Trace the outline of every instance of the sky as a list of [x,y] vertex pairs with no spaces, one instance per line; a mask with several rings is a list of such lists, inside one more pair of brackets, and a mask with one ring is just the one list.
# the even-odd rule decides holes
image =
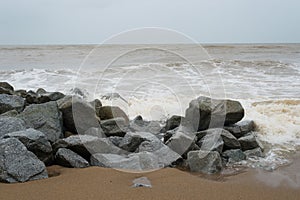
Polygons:
[[201,43],[300,43],[300,0],[294,0],[0,0],[0,45],[61,44],[99,44],[113,35],[132,29],[146,27],[158,27],[171,29],[185,34]]

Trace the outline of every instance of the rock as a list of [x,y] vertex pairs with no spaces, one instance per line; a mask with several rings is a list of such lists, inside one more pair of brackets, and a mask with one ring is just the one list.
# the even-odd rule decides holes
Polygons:
[[242,150],[244,151],[254,149],[258,147],[259,147],[259,142],[258,142],[256,137],[252,132],[238,139],[239,143],[240,142]]
[[63,115],[63,118],[64,126],[67,130],[71,132],[76,133],[83,135],[86,131],[92,127],[98,128],[100,127],[99,122],[99,118],[97,117],[94,109],[89,103],[82,99],[76,96],[67,96],[57,101],[59,108]]
[[24,144],[28,150],[32,152],[42,161],[47,164],[52,160],[52,148],[50,143],[47,139],[45,135],[41,132],[30,128],[30,129],[15,132],[9,133],[3,136],[3,138],[16,138]]
[[176,115],[173,115],[171,118],[166,121],[166,124],[163,130],[166,131],[167,131],[171,130],[180,126],[181,122],[182,121],[184,117]]
[[0,88],[2,88],[12,91],[14,91],[14,87],[8,83],[6,82],[0,82]]
[[228,100],[218,100],[205,97],[202,96],[190,102],[189,107],[186,111],[185,119],[183,120],[183,124],[188,127],[190,127],[195,131],[205,130],[209,128],[223,127],[225,125],[233,124],[241,120],[244,116],[244,110],[242,106],[238,101]]
[[143,138],[146,140],[140,144],[138,150],[138,152],[150,152],[157,156],[159,161],[159,165],[166,167],[170,165],[176,161],[180,159],[182,159],[182,157],[177,153],[164,144],[163,143],[163,142],[154,135],[150,133],[144,132],[139,132],[138,134]]
[[90,102],[91,106],[95,108],[96,115],[99,117],[100,115],[100,109],[102,106],[102,104],[100,100],[98,99],[93,100],[95,101]]
[[125,121],[128,126],[129,122],[129,119],[125,112],[118,107],[114,106],[101,106],[99,112],[99,116],[101,120],[104,120],[116,118],[124,118]]
[[100,123],[103,130],[106,136],[110,137],[111,136],[118,136],[123,137],[126,133],[128,129],[128,127],[126,121],[125,122],[124,118],[112,118],[114,119],[102,120]]
[[23,98],[26,98],[27,94],[27,91],[25,90],[17,90],[13,92],[13,94],[19,96]]
[[14,138],[4,139],[0,140],[0,181],[9,183],[22,182],[41,179],[48,178],[48,175],[44,163],[37,158],[32,152],[28,151],[24,145],[18,139]]
[[48,92],[46,90],[42,88],[38,88],[36,92],[36,94],[40,95],[45,94]]
[[62,93],[58,92],[49,92],[45,93],[40,93],[38,96],[37,101],[39,104],[48,102],[52,101],[56,101],[65,97],[66,96]]
[[0,87],[0,94],[5,94],[12,95],[13,94],[13,90],[12,92],[11,90]]
[[[223,151],[224,143],[224,142],[221,136],[221,132],[212,130],[215,132],[210,132],[210,133],[205,135],[202,139],[197,142],[197,144],[203,152],[204,151],[216,151],[220,153]],[[210,128],[209,130],[211,130]]]
[[200,150],[198,151],[190,151],[188,154],[187,160],[189,165],[190,170],[193,172],[201,172],[207,174],[211,174],[216,173],[221,171],[222,167],[222,160],[219,153],[215,151],[204,151]]
[[0,114],[4,113],[11,110],[15,110],[19,112],[23,111],[25,104],[25,102],[23,98],[15,95],[0,94]]
[[90,128],[86,131],[84,135],[88,135],[95,136],[101,138],[106,138],[106,134],[105,136],[104,132],[101,127],[95,128],[96,127],[92,127]]
[[25,110],[17,116],[18,118],[22,119],[25,123],[27,128],[32,128],[40,131],[44,133],[50,142],[54,142],[60,138],[63,138],[62,125],[62,115],[60,111],[58,109],[57,103],[55,102],[47,102],[49,103],[39,104],[33,104],[25,108]]
[[78,154],[87,160],[89,160],[89,159],[92,154],[101,153],[122,154],[126,153],[121,149],[117,147],[107,138],[101,138],[93,136],[85,135],[75,135],[67,138],[61,139],[57,141],[52,145],[55,152],[60,148],[66,148],[71,150]]
[[59,148],[55,156],[55,160],[57,164],[65,167],[78,168],[84,168],[89,167],[89,163],[83,158],[74,152],[68,149],[64,148]]
[[6,117],[16,117],[19,113],[15,110],[11,110],[6,112],[2,114],[1,115],[1,116]]
[[223,128],[233,134],[236,138],[239,138],[252,131],[254,131],[254,126],[255,128],[254,122],[251,120],[244,120],[246,121],[241,121],[235,124],[228,126],[226,126]]
[[184,157],[187,157],[185,156],[184,156],[188,151],[193,150],[196,140],[196,135],[179,130],[165,143],[170,149],[171,149],[180,155]]
[[27,103],[30,104],[38,104],[38,94],[37,94],[33,91],[31,90],[27,92],[25,98]]
[[109,139],[115,146],[119,147],[120,144],[123,139],[123,137],[114,136],[110,136],[112,137],[109,137]]
[[239,142],[236,137],[233,136],[230,132],[223,129],[220,129],[221,133],[221,136],[224,142],[224,145],[223,150],[234,149],[240,149],[241,147],[240,143]]
[[25,122],[22,120],[18,118],[12,117],[6,117],[0,116],[0,138],[4,135],[8,133],[24,130],[26,129]]
[[253,150],[248,150],[244,151],[245,154],[247,158],[254,157],[263,157],[263,153],[261,149],[262,148],[257,147],[259,148],[251,149]]
[[230,163],[240,162],[241,161],[246,159],[246,156],[244,152],[239,149],[234,149],[232,150],[228,150],[222,153],[222,156]]
[[147,152],[140,152],[142,153],[137,153],[131,154],[127,156],[123,156],[114,154],[96,154],[92,155],[91,160],[91,164],[94,166],[98,166],[112,168],[127,170],[132,171],[137,171],[152,170],[160,168],[160,166],[158,163],[158,159],[154,154]]
[[130,124],[129,129],[134,132],[149,132],[153,134],[157,134],[160,133],[161,127],[159,122],[155,121],[147,121],[139,120],[135,120],[131,123]]
[[70,90],[70,92],[74,95],[78,96],[79,97],[86,98],[86,93],[85,95],[86,91],[85,93],[82,89],[76,87]]
[[141,177],[133,180],[133,183],[132,187],[135,188],[144,187],[148,188],[152,188],[152,185],[150,181],[147,177]]
[[131,152],[135,152],[136,150],[142,142],[146,140],[146,139],[141,136],[138,132],[128,132],[122,139],[118,145],[121,148],[127,151]]

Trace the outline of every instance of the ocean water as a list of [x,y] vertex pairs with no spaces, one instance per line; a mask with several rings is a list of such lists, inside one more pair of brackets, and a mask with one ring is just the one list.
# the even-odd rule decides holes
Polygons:
[[201,95],[209,96],[215,98],[229,98],[241,101],[246,110],[245,119],[254,119],[261,140],[266,144],[266,158],[250,164],[255,166],[259,165],[274,168],[289,163],[289,155],[294,153],[300,149],[300,44],[260,45],[209,45],[203,46],[178,44],[176,45],[106,45],[98,46],[94,45],[66,46],[0,46],[0,80],[9,82],[17,89],[35,90],[41,87],[49,91],[60,91],[68,94],[72,88],[77,87],[82,89],[89,99],[100,98],[104,95],[111,93],[117,93],[123,98],[102,99],[103,104],[111,104],[120,106],[129,114],[130,118],[140,115],[149,120],[164,120],[174,114],[184,115],[185,110],[191,100]]

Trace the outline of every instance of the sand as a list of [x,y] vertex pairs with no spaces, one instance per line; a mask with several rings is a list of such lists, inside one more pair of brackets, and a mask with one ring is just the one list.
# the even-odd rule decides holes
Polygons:
[[[226,199],[278,199],[282,200],[291,199],[300,199],[300,190],[280,182],[277,186],[266,184],[257,179],[257,171],[249,171],[217,181],[206,179],[197,175],[176,169],[168,168],[148,173],[128,173],[112,169],[96,167],[92,167],[83,169],[71,169],[58,166],[50,166],[47,171],[54,177],[47,179],[15,184],[0,184],[0,191],[1,199],[6,200],[14,199],[23,200],[48,200],[61,199],[65,200],[100,199],[106,200],[119,199],[131,199],[146,200],[154,199],[165,200],[188,199],[211,199],[209,200]],[[143,176],[148,177],[152,184],[153,188],[132,188],[132,180]]]

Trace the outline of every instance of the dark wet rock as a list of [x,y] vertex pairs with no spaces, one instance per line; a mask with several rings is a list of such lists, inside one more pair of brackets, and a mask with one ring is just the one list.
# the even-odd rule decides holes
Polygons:
[[118,145],[121,148],[127,151],[131,152],[135,152],[136,150],[142,142],[146,140],[146,138],[144,138],[137,132],[128,132],[122,139]]
[[136,116],[132,121],[132,123],[139,124],[143,124],[144,121],[142,116],[140,115]]
[[190,102],[189,107],[186,111],[185,119],[183,121],[183,125],[190,127],[195,131],[204,130],[210,128],[222,127],[225,125],[233,124],[241,120],[244,116],[244,110],[242,106],[238,101],[228,100],[217,100],[202,96]]
[[16,117],[19,113],[15,110],[11,110],[6,112],[2,114],[1,115],[1,116],[6,117]]
[[89,167],[89,165],[88,161],[87,161],[79,155],[72,151],[68,149],[64,148],[61,148],[56,152],[55,159],[56,164],[66,167],[77,168],[84,168]]
[[224,142],[224,146],[223,150],[234,149],[240,149],[241,147],[240,143],[239,142],[236,137],[233,136],[230,132],[223,129],[221,129],[221,136]]
[[98,99],[93,100],[95,101],[90,102],[91,105],[93,105],[91,106],[95,108],[95,112],[98,117],[100,116],[100,109],[102,106],[102,104],[100,100]]
[[32,152],[42,161],[47,164],[52,161],[52,148],[50,143],[47,139],[44,133],[41,132],[30,128],[26,130],[9,133],[3,136],[3,138],[16,138],[24,144],[28,150]]
[[19,96],[23,98],[26,98],[27,92],[26,90],[16,90],[16,92],[15,90],[13,94]]
[[0,87],[0,94],[5,94],[12,95],[13,94],[13,90],[12,92],[11,90]]
[[33,91],[31,90],[27,92],[25,98],[27,103],[30,104],[37,104],[38,102],[38,94],[37,94]]
[[22,120],[18,118],[12,117],[6,117],[0,116],[0,137],[8,133],[24,130],[26,129],[25,122]]
[[104,153],[121,154],[126,153],[121,149],[116,146],[107,138],[101,138],[93,136],[85,135],[75,135],[67,138],[61,139],[57,141],[52,145],[55,152],[60,148],[66,148],[71,150],[88,160],[92,154],[99,153]]
[[221,157],[219,153],[215,151],[204,151],[201,150],[197,151],[190,151],[188,154],[187,162],[188,162],[190,170],[193,172],[201,172],[207,174],[211,174],[216,173],[221,171],[222,167],[222,161]]
[[126,121],[125,122],[124,118],[112,118],[114,119],[102,120],[100,123],[103,130],[106,136],[110,137],[111,136],[118,136],[123,137],[126,133],[128,129],[128,127]]
[[113,106],[101,106],[99,112],[99,116],[101,120],[106,120],[116,118],[123,118],[125,120],[126,124],[129,124],[129,119],[125,112],[121,109],[119,107]]
[[99,123],[99,119],[96,115],[95,110],[89,103],[82,99],[76,96],[67,96],[57,101],[59,108],[62,112],[63,116],[64,127],[69,131],[75,133],[81,134],[83,135],[86,131],[92,127],[98,128],[100,127]]
[[0,82],[0,88],[2,88],[12,91],[14,91],[14,87],[8,83],[6,82]]
[[128,170],[141,171],[148,170],[152,170],[160,168],[160,166],[158,162],[158,158],[153,153],[145,152],[139,152],[141,153],[136,153],[125,156],[118,155],[114,154],[95,154],[91,156],[91,165],[105,167],[120,169]]
[[244,151],[254,149],[258,147],[259,147],[259,143],[254,133],[251,132],[244,136],[238,139],[239,143],[240,142],[242,150]]
[[39,93],[38,98],[37,100],[39,104],[48,102],[52,101],[56,101],[65,97],[66,96],[62,93],[58,92],[48,92],[46,93],[40,94]]
[[167,131],[166,132],[165,134],[164,132],[163,139],[164,143],[165,143],[177,132],[179,128],[177,126],[177,128]]
[[38,95],[46,94],[48,92],[46,90],[42,88],[38,88],[36,92]]
[[18,139],[14,138],[4,139],[0,140],[0,181],[9,183],[22,182],[41,179],[48,178],[48,175],[44,163],[37,158],[36,155],[26,149],[25,145],[21,143]]
[[246,155],[245,154],[242,150],[238,149],[231,149],[233,150],[228,150],[223,152],[222,155],[229,163],[232,163],[239,162],[246,159]]
[[244,151],[244,152],[247,157],[247,158],[254,157],[263,157],[263,153],[261,149],[262,148],[257,147],[259,148],[251,149],[253,150],[248,150]]
[[50,142],[54,142],[60,138],[63,138],[62,125],[62,115],[60,111],[58,109],[57,103],[55,102],[47,102],[49,103],[39,104],[33,104],[25,108],[25,109],[22,113],[18,115],[18,118],[22,119],[25,123],[27,128],[32,128],[40,131],[44,133]]
[[164,131],[168,131],[176,128],[180,126],[181,122],[182,121],[184,117],[176,115],[174,115],[166,121],[166,124],[164,128],[163,129]]
[[95,136],[101,138],[105,138],[106,136],[104,133],[104,132],[101,127],[95,128],[96,127],[92,127],[90,128],[86,131],[84,135],[88,135]]
[[4,113],[11,110],[15,110],[19,112],[23,111],[25,104],[25,102],[23,98],[15,95],[0,94],[0,114]]
[[225,126],[224,129],[230,132],[237,138],[239,138],[252,131],[254,131],[255,126],[253,121],[251,120],[244,120],[246,121],[241,121],[235,124],[229,126]]

